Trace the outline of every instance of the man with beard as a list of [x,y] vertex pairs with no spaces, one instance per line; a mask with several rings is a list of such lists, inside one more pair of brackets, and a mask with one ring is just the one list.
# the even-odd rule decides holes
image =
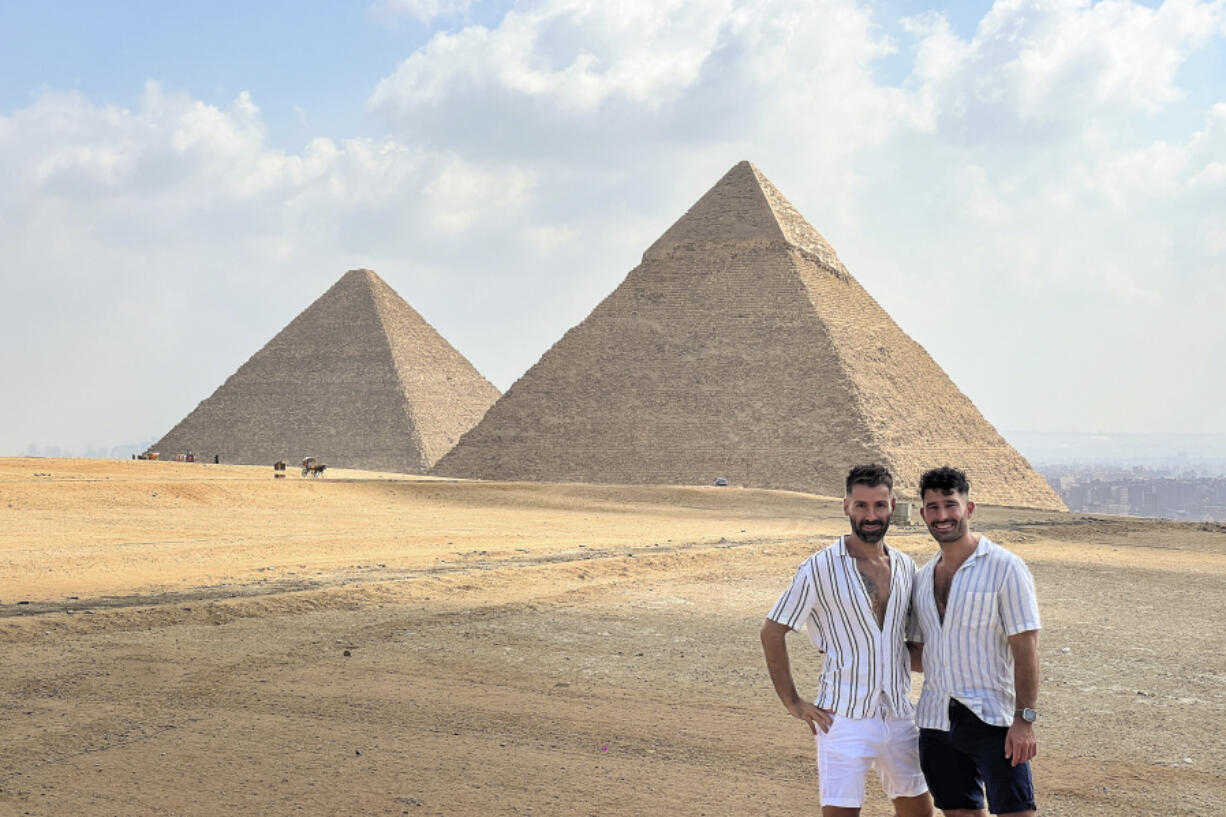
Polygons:
[[[850,521],[851,533],[807,559],[799,568],[789,589],[782,594],[761,629],[761,639],[774,689],[791,715],[805,722],[815,737],[822,813],[824,817],[855,817],[860,814],[868,771],[875,765],[897,817],[931,817],[932,805],[919,763],[913,704],[909,700],[911,657],[905,641],[915,567],[912,558],[886,545],[884,539],[895,504],[890,471],[878,465],[857,466],[848,473],[843,509]],[[825,654],[816,700],[812,704],[799,697],[792,675],[784,636],[804,624],[814,645]]]
[[916,574],[913,591],[914,629],[912,636],[921,652],[926,677],[915,720],[920,728],[920,759],[936,805],[949,817],[986,817],[983,794],[992,813],[1004,817],[1032,817],[1037,812],[1029,762],[1036,754],[1035,722],[1038,687],[1037,636],[1040,622],[1033,580],[1022,559],[968,528],[975,506],[969,499],[969,482],[963,472],[945,466],[925,472],[920,481],[921,515],[941,551]]

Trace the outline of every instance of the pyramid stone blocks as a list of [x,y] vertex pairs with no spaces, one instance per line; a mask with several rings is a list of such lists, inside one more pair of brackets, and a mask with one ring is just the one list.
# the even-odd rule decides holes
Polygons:
[[498,396],[497,389],[371,270],[351,270],[276,336],[152,448],[162,453],[192,451],[207,458],[218,452],[225,463],[270,464],[277,460],[314,456],[331,466],[423,474],[479,419]]
[[492,479],[626,483],[707,484],[722,474],[735,483],[842,495],[844,475],[852,464],[879,461],[893,468],[901,493],[913,495],[923,469],[947,463],[966,469],[980,502],[1062,509],[1063,505],[1043,479],[998,435],[927,353],[903,332],[845,269],[828,243],[751,163],[739,163],[643,254],[643,261],[590,315],[555,344],[432,469],[435,474]]

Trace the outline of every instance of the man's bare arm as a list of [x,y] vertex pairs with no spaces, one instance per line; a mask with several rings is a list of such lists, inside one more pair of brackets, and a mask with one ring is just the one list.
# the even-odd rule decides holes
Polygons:
[[833,721],[831,712],[819,709],[811,703],[801,698],[796,689],[790,669],[790,663],[785,639],[790,628],[777,622],[767,619],[762,627],[760,635],[769,674],[778,696],[791,715],[806,722],[815,735],[819,727],[823,732],[828,731]]
[[[1008,637],[1009,646],[1013,656],[1015,669],[1015,707],[1019,709],[1037,707],[1039,672],[1037,644],[1038,630],[1030,630]],[[1037,742],[1032,725],[1016,714],[1006,736],[1005,755],[1016,766],[1032,759],[1037,753]]]
[[1037,645],[1038,630],[1029,630],[1017,634],[1008,638],[1015,665],[1015,691],[1017,708],[1035,708],[1037,704],[1039,673]]
[[906,644],[910,658],[910,671],[922,673],[923,671],[922,655],[924,646],[922,642],[917,642],[907,641]]

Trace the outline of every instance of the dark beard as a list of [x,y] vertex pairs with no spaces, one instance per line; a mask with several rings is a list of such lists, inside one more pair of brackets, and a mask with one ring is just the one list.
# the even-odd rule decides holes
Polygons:
[[948,531],[944,532],[940,535],[929,526],[929,532],[937,543],[951,542],[956,541],[964,536],[969,529],[969,520],[963,519]]
[[881,523],[881,528],[866,531],[859,525],[853,521],[851,525],[852,530],[856,537],[866,544],[876,544],[883,540],[889,527],[889,520],[887,519]]

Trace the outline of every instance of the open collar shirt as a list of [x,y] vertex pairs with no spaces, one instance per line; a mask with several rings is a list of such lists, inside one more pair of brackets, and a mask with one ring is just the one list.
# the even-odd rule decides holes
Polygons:
[[913,588],[913,628],[909,640],[923,643],[924,685],[915,716],[918,727],[949,731],[949,701],[956,698],[986,723],[1005,727],[1013,723],[1015,706],[1014,661],[1007,637],[1041,627],[1033,578],[1021,558],[981,536],[975,552],[955,571],[943,622],[939,614],[934,593],[934,570],[943,557],[940,552],[917,573]]
[[895,717],[910,717],[915,711],[909,695],[911,685],[909,653],[905,645],[915,567],[913,559],[893,548],[885,548],[890,561],[890,592],[883,625],[879,626],[866,588],[854,559],[847,549],[844,537],[810,557],[800,566],[789,589],[782,594],[768,618],[795,630],[805,625],[810,641],[825,654],[815,705],[849,718],[877,717],[884,703]]

